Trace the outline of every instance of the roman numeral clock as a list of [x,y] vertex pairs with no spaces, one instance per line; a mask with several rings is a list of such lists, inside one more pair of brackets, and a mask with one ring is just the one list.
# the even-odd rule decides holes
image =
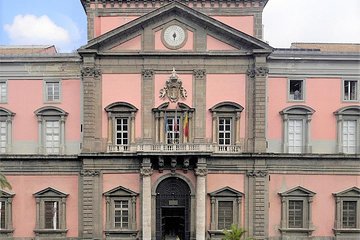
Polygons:
[[184,46],[185,42],[186,42],[187,36],[185,29],[178,25],[173,24],[165,28],[163,31],[162,38],[163,36],[163,42],[167,48],[172,49],[178,49]]

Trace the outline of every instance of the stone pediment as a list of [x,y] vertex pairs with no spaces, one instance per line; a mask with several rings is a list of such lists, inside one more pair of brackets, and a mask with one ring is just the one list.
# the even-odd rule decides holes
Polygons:
[[356,198],[360,197],[360,189],[357,187],[354,187],[350,188],[346,190],[336,193],[333,194],[334,196],[339,197],[356,197]]
[[232,188],[227,186],[228,187],[225,187],[210,193],[208,194],[212,197],[240,197],[244,194]]
[[315,195],[316,193],[313,192],[300,186],[293,188],[287,191],[278,194],[281,195],[283,197],[287,196],[296,197],[310,197]]
[[0,189],[0,198],[10,198],[14,197],[15,194],[13,193],[8,192],[4,190]]
[[49,187],[47,188],[35,193],[34,194],[35,197],[39,198],[43,197],[48,198],[54,197],[59,198],[63,198],[68,196],[68,194],[62,192],[51,187]]
[[117,187],[108,191],[103,194],[104,196],[119,197],[127,197],[136,196],[139,194],[131,190],[121,186],[118,187]]
[[[143,42],[154,41],[154,29],[159,29],[168,23],[175,22],[194,30],[195,34],[204,34],[203,39],[210,37],[219,41],[228,46],[228,51],[233,51],[242,52],[247,55],[251,54],[255,50],[258,52],[270,53],[272,49],[268,44],[258,39],[233,28],[219,21],[181,3],[174,1],[138,18],[89,41],[88,44],[82,47],[78,50],[80,54],[88,52],[90,50],[94,50],[99,54],[119,52],[128,52],[131,50],[137,54],[150,51],[155,51],[155,47],[152,49],[144,49],[138,50],[139,46],[135,42],[136,39]],[[127,49],[122,50],[121,46],[128,46]],[[203,52],[207,51],[204,48]]]

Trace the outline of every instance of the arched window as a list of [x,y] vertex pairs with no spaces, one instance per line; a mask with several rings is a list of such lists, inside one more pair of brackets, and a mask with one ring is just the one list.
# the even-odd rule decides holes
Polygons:
[[11,152],[12,138],[12,122],[13,118],[16,114],[4,108],[0,108],[0,153],[2,153],[2,154]]
[[334,113],[337,119],[337,140],[338,152],[340,153],[353,154],[360,153],[360,106],[355,105],[351,106],[344,107],[338,110]]
[[168,144],[175,144],[192,143],[192,118],[194,109],[190,107],[183,103],[177,103],[175,108],[169,108],[169,102],[166,102],[159,106],[159,107],[152,110],[154,114],[155,120],[155,139],[157,143]]
[[41,154],[65,154],[65,123],[68,113],[61,109],[57,107],[50,106],[46,106],[39,109],[35,111],[38,121],[38,152]]
[[108,151],[129,151],[129,145],[135,143],[135,115],[138,109],[131,104],[124,102],[116,102],[106,106],[105,110],[108,116]]
[[222,102],[217,104],[209,109],[212,114],[212,140],[213,144],[217,144],[219,146],[219,150],[223,150],[228,151],[230,146],[241,146],[240,131],[240,119],[241,113],[244,108],[240,105],[234,102],[230,102]]
[[310,138],[310,126],[311,118],[315,110],[309,107],[301,105],[294,106],[288,107],[281,111],[280,113],[283,119],[283,152],[288,153],[311,153]]

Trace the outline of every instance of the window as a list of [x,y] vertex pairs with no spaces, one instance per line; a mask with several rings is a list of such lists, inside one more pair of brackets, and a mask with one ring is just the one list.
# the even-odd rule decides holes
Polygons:
[[3,190],[0,190],[0,238],[3,238],[10,237],[14,230],[13,228],[12,219],[12,201],[15,194],[10,193]]
[[38,109],[35,113],[38,119],[38,130],[39,134],[38,141],[38,152],[41,154],[65,154],[65,121],[68,113],[59,108],[48,106],[50,107],[45,107]]
[[0,81],[0,103],[6,103],[7,101],[7,82],[5,81]]
[[280,230],[283,237],[300,236],[310,236],[314,229],[312,225],[312,203],[315,193],[306,189],[299,186],[284,192],[280,193],[282,209],[281,213],[281,217]]
[[335,225],[333,230],[337,238],[344,239],[354,239],[359,236],[360,232],[360,214],[359,216],[360,208],[360,189],[357,187],[353,187],[338,193],[333,194],[335,198],[336,207],[335,216]]
[[310,124],[312,115],[315,111],[309,107],[305,106],[298,105],[292,106],[284,109],[280,113],[283,119],[283,152],[288,153],[311,153],[310,138]]
[[340,109],[335,112],[334,113],[337,119],[337,133],[338,151],[339,153],[352,154],[360,153],[360,149],[359,145],[360,141],[360,106],[349,106]]
[[108,140],[107,147],[108,151],[112,152],[123,151],[130,151],[130,145],[135,143],[135,115],[138,109],[131,104],[123,102],[116,102],[106,106],[105,110],[108,116]]
[[289,80],[289,100],[304,100],[304,80]]
[[[181,147],[179,145],[190,143],[192,142],[192,133],[191,129],[192,125],[192,117],[194,110],[185,104],[183,103],[177,103],[175,107],[169,110],[169,101],[160,105],[159,107],[152,109],[154,115],[155,121],[155,138],[157,143],[170,145],[165,148],[171,150],[177,147]],[[175,146],[169,146],[173,144]]]
[[136,203],[138,194],[126,188],[120,186],[108,191],[104,193],[105,200],[106,204],[106,220],[105,235],[108,237],[115,237],[119,239],[130,239],[130,237],[136,235],[137,232],[136,227]]
[[241,151],[241,147],[243,144],[243,139],[240,138],[240,115],[243,110],[242,106],[236,103],[232,102],[221,102],[209,109],[212,114],[213,119],[212,122],[212,140],[218,151]]
[[52,238],[61,237],[65,237],[67,232],[66,225],[66,198],[69,195],[53,188],[49,187],[34,194],[36,202],[36,227],[34,231],[37,235]]
[[4,108],[0,108],[0,154],[10,153],[11,152],[12,140],[12,120],[15,115],[16,114]]
[[239,227],[243,226],[242,225],[242,213],[241,215],[243,193],[229,187],[225,187],[220,189],[209,194],[211,202],[211,223],[209,232],[212,238],[221,238],[224,229],[229,229],[233,223]]
[[59,102],[60,100],[60,82],[55,80],[56,81],[46,81],[45,84],[46,87],[45,88],[46,102]]
[[345,101],[355,101],[359,100],[358,97],[358,80],[344,80],[343,83],[343,96]]

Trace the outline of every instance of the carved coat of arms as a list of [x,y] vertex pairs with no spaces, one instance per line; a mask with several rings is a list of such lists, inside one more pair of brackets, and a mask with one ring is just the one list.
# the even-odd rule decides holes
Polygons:
[[182,85],[182,81],[179,78],[176,73],[175,68],[173,68],[173,70],[169,80],[166,81],[166,86],[162,89],[160,91],[160,98],[162,98],[162,99],[166,97],[171,101],[169,102],[176,102],[180,99],[178,98],[186,99],[187,95],[187,92]]

